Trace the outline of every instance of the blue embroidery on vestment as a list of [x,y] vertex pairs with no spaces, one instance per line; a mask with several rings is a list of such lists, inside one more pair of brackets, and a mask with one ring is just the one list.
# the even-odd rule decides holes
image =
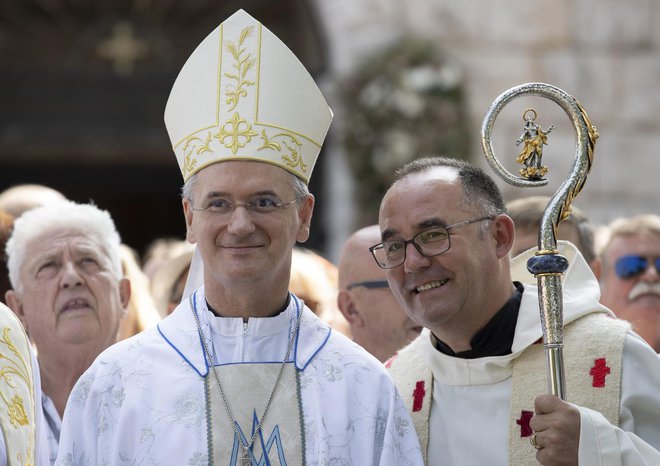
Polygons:
[[[275,425],[268,439],[264,441],[263,429],[259,429],[258,438],[262,448],[262,455],[258,460],[254,457],[252,449],[248,452],[250,459],[252,466],[271,466],[269,458],[271,450],[275,444],[277,455],[280,465],[287,466],[287,463],[278,425]],[[248,445],[248,440],[245,436],[238,422],[236,422],[236,428],[241,437],[241,441],[234,435],[234,440],[231,458],[231,466],[237,466],[239,457],[243,452],[243,445]],[[254,433],[259,421],[255,410],[253,413],[253,418],[250,438]]]

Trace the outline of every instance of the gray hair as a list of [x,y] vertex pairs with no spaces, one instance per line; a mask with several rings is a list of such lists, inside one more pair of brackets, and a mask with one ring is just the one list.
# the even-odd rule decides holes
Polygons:
[[506,212],[506,207],[501,192],[492,178],[486,172],[464,160],[441,156],[432,156],[417,159],[407,163],[396,171],[393,184],[413,174],[429,171],[436,167],[450,167],[456,170],[464,193],[463,200],[465,204],[480,208],[487,215],[494,216]]
[[[542,219],[547,205],[551,198],[547,196],[538,195],[540,196],[530,196],[513,200],[506,204],[509,215],[513,220],[517,230],[521,230],[538,231]],[[578,235],[579,244],[575,245],[580,251],[587,263],[591,263],[596,257],[595,247],[594,228],[584,212],[576,206],[571,206],[571,213],[563,222],[574,227]]]
[[23,285],[20,278],[20,270],[25,261],[28,250],[28,246],[31,242],[47,233],[54,233],[61,230],[76,231],[94,238],[99,244],[100,248],[110,260],[112,273],[118,280],[123,277],[120,252],[120,236],[109,213],[91,204],[80,204],[67,200],[52,203],[27,211],[15,221],[12,233],[6,245],[7,265],[10,281],[15,291],[22,293]]
[[[291,172],[287,172],[290,177],[292,186],[295,193],[297,203],[299,204],[310,195],[310,193],[307,184],[300,178]],[[194,203],[193,195],[194,187],[198,178],[198,172],[196,172],[186,181],[181,190],[181,195],[183,199],[188,199],[193,205]]]
[[627,237],[642,234],[650,234],[660,236],[660,216],[653,214],[642,214],[629,217],[620,217],[613,220],[605,227],[600,230],[599,240],[596,254],[604,260],[605,253],[608,249],[612,240],[618,237]]
[[[416,159],[407,163],[402,167],[395,171],[394,180],[392,185],[414,174],[430,171],[437,167],[446,167],[456,169],[463,193],[461,200],[464,206],[476,208],[488,216],[494,217],[500,214],[506,213],[506,208],[502,194],[493,179],[483,170],[464,160],[443,156],[430,156]],[[489,227],[486,223],[480,227],[482,239]]]

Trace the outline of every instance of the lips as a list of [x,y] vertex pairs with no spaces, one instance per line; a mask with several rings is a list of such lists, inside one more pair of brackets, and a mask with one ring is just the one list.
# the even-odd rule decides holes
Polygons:
[[87,309],[91,307],[87,299],[81,298],[75,298],[68,301],[62,306],[60,311],[61,313],[83,309]]
[[449,280],[447,279],[443,279],[445,280],[438,280],[432,281],[416,287],[414,290],[415,293],[418,294],[428,290],[444,286]]
[[230,245],[224,244],[226,245],[221,245],[222,248],[229,250],[239,250],[237,251],[256,249],[254,248],[258,248],[262,245],[258,244],[228,244]]

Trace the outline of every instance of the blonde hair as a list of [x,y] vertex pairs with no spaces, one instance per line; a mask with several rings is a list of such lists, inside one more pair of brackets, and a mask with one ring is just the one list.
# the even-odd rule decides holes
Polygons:
[[310,309],[333,328],[350,337],[350,328],[346,320],[337,307],[338,281],[338,271],[336,265],[310,249],[296,246],[293,250],[289,290],[295,295],[304,301]]
[[149,279],[141,270],[138,260],[138,256],[135,250],[124,244],[120,244],[120,253],[124,277],[128,278],[131,284],[131,293],[126,315],[122,319],[120,323],[118,340],[123,340],[157,324],[160,319],[160,315],[157,310],[150,292]]
[[607,226],[598,230],[597,250],[598,256],[602,257],[605,252],[614,238],[619,237],[631,236],[641,234],[652,234],[660,236],[660,216],[652,214],[642,214],[630,217],[619,217],[610,222]]

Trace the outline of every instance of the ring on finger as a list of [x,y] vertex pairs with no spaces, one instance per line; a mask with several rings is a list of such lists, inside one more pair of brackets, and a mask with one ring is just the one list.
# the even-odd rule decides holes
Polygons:
[[530,443],[536,450],[540,450],[542,447],[538,444],[537,439],[538,432],[533,432],[532,436],[530,438]]

